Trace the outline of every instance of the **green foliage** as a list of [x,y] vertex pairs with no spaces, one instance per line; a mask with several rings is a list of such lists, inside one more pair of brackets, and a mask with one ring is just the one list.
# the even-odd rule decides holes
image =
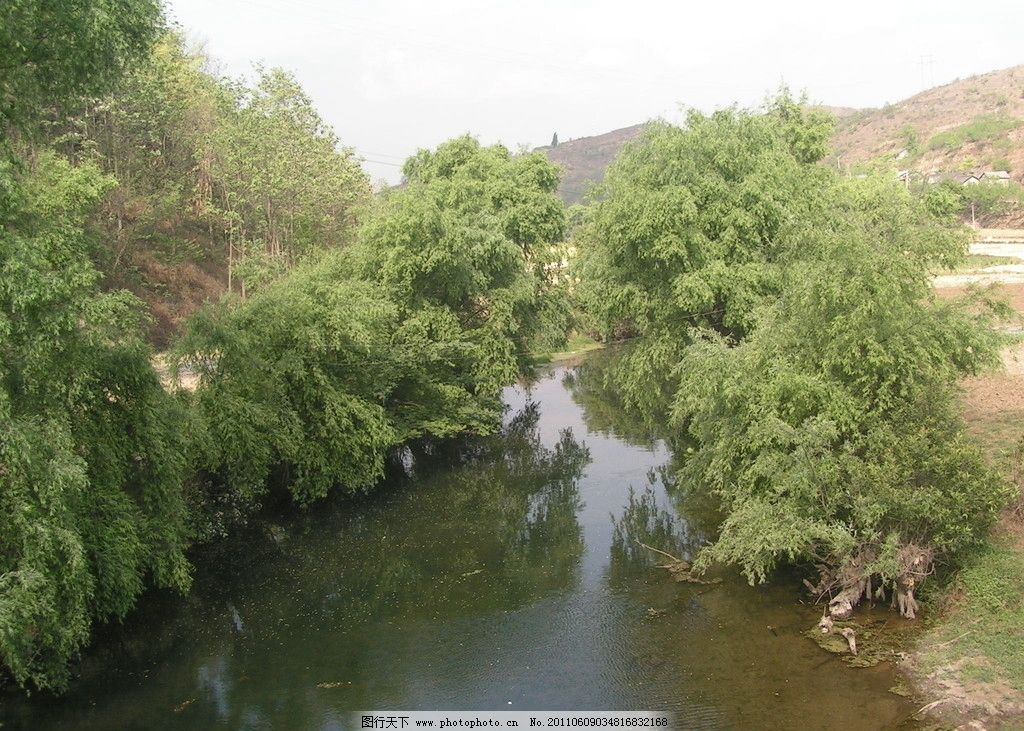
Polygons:
[[[941,667],[943,675],[968,681],[965,685],[997,681],[1024,692],[1024,649],[1018,639],[1024,629],[1024,575],[1021,571],[1022,552],[1005,541],[996,540],[993,544],[972,552],[951,584],[948,605],[942,617],[931,628],[919,644],[918,661],[923,671],[930,672]],[[966,663],[963,658],[972,658],[974,662]]]
[[950,179],[928,189],[924,195],[925,205],[935,214],[941,216],[954,215],[970,219],[973,204],[974,216],[1002,215],[1024,204],[1024,189],[1015,185],[1005,185],[993,182],[981,182],[976,184],[962,185]]
[[3,476],[0,504],[0,657],[18,683],[59,688],[67,679],[67,662],[88,638],[93,620],[122,617],[130,609],[148,577],[157,585],[187,589],[190,570],[184,556],[185,519],[180,487],[186,466],[178,424],[181,410],[162,389],[150,365],[150,351],[141,339],[138,302],[125,293],[96,294],[97,273],[89,263],[85,217],[112,182],[91,165],[74,167],[47,153],[20,175],[5,172],[4,226],[0,236],[0,472]]
[[982,143],[991,142],[1001,137],[1007,132],[1017,128],[1022,124],[1022,120],[1001,114],[993,114],[981,115],[964,124],[934,135],[929,141],[928,145],[929,149],[948,149],[955,150],[967,143]]
[[847,180],[814,163],[822,122],[793,112],[786,97],[759,114],[731,110],[709,117],[693,114],[685,128],[655,127],[616,162],[585,225],[580,272],[588,306],[609,327],[624,321],[642,336],[614,376],[630,405],[651,413],[668,403],[673,423],[697,442],[679,468],[680,483],[691,491],[715,492],[726,511],[719,538],[697,558],[701,566],[717,560],[739,565],[752,581],[764,581],[778,563],[818,562],[839,570],[866,558],[866,571],[891,580],[898,574],[897,550],[912,542],[951,556],[981,538],[1003,503],[1007,491],[963,434],[951,393],[958,378],[995,362],[997,339],[984,318],[954,304],[935,301],[930,291],[930,269],[963,261],[966,238],[949,224],[949,206],[934,197],[926,205],[887,177]]
[[207,471],[247,503],[256,504],[271,478],[284,478],[296,499],[303,503],[322,497],[335,485],[351,492],[369,487],[380,477],[389,448],[412,440],[495,431],[501,411],[500,388],[512,382],[527,364],[527,349],[548,327],[561,301],[548,276],[545,255],[562,234],[565,213],[553,193],[557,180],[552,166],[539,155],[512,157],[503,147],[482,148],[473,139],[460,138],[410,160],[408,186],[387,196],[372,213],[351,250],[330,252],[310,260],[242,302],[229,302],[194,319],[178,351],[179,360],[197,369],[202,377],[197,399],[209,435],[203,462]]
[[369,192],[368,180],[349,149],[338,149],[338,138],[319,116],[308,97],[292,75],[279,69],[261,69],[255,86],[235,89],[234,109],[211,134],[211,174],[221,199],[219,205],[241,258],[253,254],[290,265],[310,250],[346,244],[353,227],[355,207],[364,201]]
[[[714,335],[687,351],[678,368],[682,384],[674,405],[674,418],[696,438],[701,446],[680,472],[690,489],[709,487],[722,497],[729,513],[717,543],[701,556],[702,563],[717,559],[741,565],[751,581],[763,581],[780,562],[816,561],[842,568],[862,556],[874,556],[869,572],[891,581],[899,574],[894,551],[904,544],[928,545],[946,556],[963,550],[983,536],[1007,498],[1005,483],[984,465],[980,452],[964,437],[951,390],[960,376],[994,363],[997,339],[990,327],[958,306],[932,300],[928,288],[929,263],[953,259],[963,247],[959,236],[935,227],[895,185],[889,190],[849,191],[854,204],[836,214],[844,223],[807,249],[784,273],[782,296],[759,311],[760,325],[742,342],[733,346]],[[873,198],[880,193],[895,204],[881,210]],[[883,184],[865,180],[865,187]]]
[[309,252],[349,244],[354,234],[356,210],[369,198],[369,184],[350,150],[343,148],[293,77],[279,69],[261,69],[254,85],[228,81],[213,74],[204,53],[188,47],[181,36],[168,32],[155,44],[149,57],[134,66],[112,94],[87,100],[46,129],[55,146],[73,160],[93,160],[120,183],[105,196],[98,221],[105,233],[94,255],[109,287],[127,287],[144,298],[157,316],[151,337],[165,346],[180,323],[205,298],[215,298],[225,287],[245,293],[268,284]]
[[731,339],[741,339],[753,325],[754,304],[779,289],[779,265],[812,223],[824,217],[822,189],[830,173],[814,163],[823,153],[831,126],[827,118],[803,108],[784,94],[762,114],[730,109],[708,116],[692,111],[684,128],[661,124],[649,125],[640,141],[627,146],[612,166],[578,236],[580,300],[605,334],[631,331],[643,336],[642,344],[625,357],[622,370],[627,400],[648,410],[667,403],[674,386],[665,379],[680,358],[694,327],[708,327]]
[[1011,161],[1006,156],[999,156],[993,158],[990,162],[990,166],[992,170],[1001,170],[1009,172],[1012,172],[1013,168]]
[[899,131],[899,135],[904,147],[910,155],[917,155],[921,150],[920,140],[917,132],[913,126],[906,125]]
[[924,206],[934,218],[951,222],[963,212],[965,201],[963,186],[951,180],[945,180],[926,189],[922,198]]
[[278,467],[287,466],[290,471],[290,489],[301,503],[322,497],[335,483],[353,491],[370,486],[381,474],[386,453],[399,437],[383,406],[397,378],[391,342],[397,326],[396,310],[367,284],[349,281],[344,257],[334,254],[317,263],[304,266],[249,299],[243,306],[214,308],[195,317],[179,349],[203,378],[196,398],[207,427],[207,447],[202,461],[207,469],[247,501],[255,504]]
[[48,107],[75,100],[79,97],[106,91],[129,64],[143,56],[156,36],[161,20],[161,8],[158,0],[78,0],[74,2],[53,2],[49,0],[7,0],[0,8],[0,127],[25,124]]
[[434,151],[420,151],[405,164],[408,186],[389,195],[363,228],[354,254],[360,276],[378,282],[427,339],[456,327],[467,347],[462,361],[452,369],[471,389],[489,393],[512,381],[528,364],[530,351],[537,347],[548,349],[563,342],[570,318],[566,297],[556,280],[565,228],[565,208],[555,195],[558,182],[558,169],[539,153],[513,156],[503,146],[484,147],[468,136],[447,142]]
[[159,5],[145,0],[50,3],[16,0],[0,9],[0,41],[5,69],[0,82],[0,111],[5,139],[0,154],[0,662],[19,684],[58,689],[67,682],[67,664],[88,638],[94,621],[123,617],[147,582],[185,590],[191,580],[185,555],[186,523],[180,485],[187,466],[179,430],[182,408],[164,392],[150,364],[151,353],[139,335],[142,319],[137,301],[125,292],[98,293],[99,274],[89,262],[92,243],[86,219],[115,182],[90,163],[74,166],[45,150],[29,156],[12,138],[37,132],[32,126],[53,106],[76,103],[78,95],[105,92],[129,62],[141,57],[158,31]]

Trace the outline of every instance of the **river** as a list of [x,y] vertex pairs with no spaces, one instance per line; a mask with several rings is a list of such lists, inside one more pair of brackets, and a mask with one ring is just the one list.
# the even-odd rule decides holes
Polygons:
[[507,417],[500,435],[449,444],[405,461],[376,493],[358,501],[331,500],[217,547],[197,560],[195,587],[187,598],[151,592],[122,625],[102,629],[77,668],[78,675],[64,697],[4,695],[2,729],[348,729],[351,711],[364,709],[541,710],[672,710],[682,728],[737,729],[873,729],[901,727],[915,707],[889,690],[899,679],[891,665],[852,669],[802,635],[821,611],[801,603],[792,581],[754,589],[732,574],[713,586],[674,583],[635,542],[636,537],[688,556],[706,537],[713,520],[666,488],[662,468],[671,460],[665,444],[623,416],[599,387],[602,355],[598,353],[580,364],[544,367],[531,385],[506,389]]

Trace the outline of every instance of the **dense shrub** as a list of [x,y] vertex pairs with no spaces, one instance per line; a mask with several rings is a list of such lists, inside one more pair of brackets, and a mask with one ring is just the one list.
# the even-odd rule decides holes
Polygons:
[[85,216],[111,181],[90,166],[74,168],[50,154],[20,165],[22,172],[4,171],[3,227],[0,231],[0,586],[0,657],[18,683],[60,687],[67,679],[67,661],[85,643],[94,620],[125,616],[150,576],[155,584],[186,589],[190,570],[183,554],[186,540],[181,484],[186,465],[178,425],[182,408],[164,392],[150,364],[150,351],[141,338],[140,305],[127,293],[97,294],[98,274],[89,263]]
[[581,272],[591,308],[609,326],[627,320],[642,336],[614,378],[632,405],[656,410],[667,403],[674,425],[697,441],[680,468],[681,483],[693,490],[712,491],[722,500],[725,516],[718,539],[698,556],[698,566],[718,560],[739,565],[752,581],[764,581],[779,563],[815,563],[823,573],[821,588],[855,602],[876,580],[895,585],[908,615],[913,613],[912,592],[934,555],[951,556],[982,537],[1005,499],[1005,489],[964,436],[952,395],[958,378],[995,362],[995,337],[984,318],[930,295],[929,267],[950,266],[965,256],[966,238],[950,224],[949,206],[932,199],[925,205],[885,177],[849,181],[814,163],[823,147],[798,142],[823,139],[827,125],[783,96],[760,114],[731,110],[708,117],[692,114],[685,127],[656,126],[615,163],[584,230]]

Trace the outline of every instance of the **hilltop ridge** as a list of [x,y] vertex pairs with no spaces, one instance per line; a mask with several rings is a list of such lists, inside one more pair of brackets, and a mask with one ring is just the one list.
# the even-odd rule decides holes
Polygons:
[[[837,123],[832,140],[832,153],[825,162],[853,171],[876,161],[884,161],[923,174],[980,169],[1009,171],[1012,179],[1019,181],[1024,173],[1024,64],[950,82],[921,92],[904,100],[877,108],[855,108],[840,106],[820,105],[836,117]],[[567,203],[579,203],[589,186],[603,179],[604,171],[625,144],[638,136],[644,127],[643,123],[538,149],[563,167],[563,180],[559,192]]]

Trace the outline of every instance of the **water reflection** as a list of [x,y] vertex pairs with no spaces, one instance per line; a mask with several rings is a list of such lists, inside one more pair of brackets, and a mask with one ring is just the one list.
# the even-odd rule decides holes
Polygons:
[[582,410],[584,423],[589,432],[613,436],[635,446],[654,450],[658,442],[670,436],[656,413],[645,413],[627,407],[615,385],[618,375],[616,371],[623,351],[622,347],[614,347],[592,353],[580,365],[565,371],[562,380],[563,387],[570,392],[574,401]]
[[[541,412],[537,402],[529,400],[508,416],[499,434],[418,449],[417,458],[401,460],[401,471],[369,501],[318,505],[286,527],[274,525],[243,540],[220,545],[204,560],[194,593],[146,631],[137,624],[141,609],[122,631],[109,632],[82,666],[83,677],[58,705],[68,710],[103,694],[110,665],[135,666],[123,675],[127,692],[151,690],[155,674],[182,717],[206,718],[236,729],[283,718],[291,728],[314,727],[339,714],[315,700],[320,690],[351,698],[352,708],[378,697],[410,695],[415,678],[380,674],[380,665],[417,654],[424,626],[441,619],[450,622],[512,611],[551,592],[568,590],[576,584],[585,543],[577,515],[580,510],[579,481],[591,455],[570,429],[562,429],[552,445],[543,444],[538,428]],[[77,716],[79,727],[123,727],[125,708],[116,702]],[[15,703],[34,722],[63,715]],[[146,724],[167,718],[167,700]]]
[[885,692],[894,681],[890,668],[849,671],[800,635],[815,609],[796,606],[792,587],[752,588],[732,579],[714,587],[674,583],[636,545],[637,540],[689,558],[710,535],[717,521],[702,504],[671,486],[671,455],[651,423],[626,413],[605,385],[603,355],[575,369],[550,368],[528,386],[505,393],[510,409],[499,435],[418,448],[395,463],[396,474],[383,489],[361,501],[328,502],[219,546],[199,562],[194,592],[184,599],[153,592],[123,626],[106,630],[80,666],[81,676],[64,699],[5,697],[0,718],[7,728],[74,729],[227,728],[322,729],[347,728],[349,710],[377,709],[664,709],[676,711],[687,728],[880,728],[899,718],[907,703]]

